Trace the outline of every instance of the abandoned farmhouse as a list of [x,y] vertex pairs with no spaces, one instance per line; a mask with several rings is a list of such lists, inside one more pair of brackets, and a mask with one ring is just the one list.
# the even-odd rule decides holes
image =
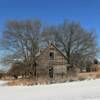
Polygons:
[[67,65],[66,61],[65,57],[66,58],[64,54],[54,45],[53,44],[49,44],[47,48],[46,48],[42,51],[40,51],[40,53],[37,58],[37,65],[38,63],[37,68],[37,75],[41,74],[40,75],[48,76],[52,78],[55,77],[60,76],[64,77],[62,76],[66,75],[66,63]]
[[[87,69],[81,68],[83,69],[79,68],[68,68],[72,66],[68,65],[67,60],[66,62],[66,57],[55,45],[51,43],[52,44],[49,44],[46,48],[40,49],[38,53],[36,55],[36,77],[39,78],[50,80],[50,79],[54,79],[56,82],[61,80],[63,81],[67,78],[65,77],[69,75],[68,74],[73,77],[73,76],[77,77],[75,75],[80,73],[89,72],[87,73],[91,72],[95,72],[100,70],[100,65],[98,64],[91,64],[93,65],[89,68]],[[10,72],[14,74],[12,75],[16,74],[16,70],[17,71],[19,72],[19,69],[17,68],[14,69]],[[32,72],[32,69],[28,69],[30,70],[25,70],[26,72],[23,74],[28,73],[30,72],[28,71],[31,70]],[[17,76],[21,76],[20,72],[19,74],[17,72]],[[22,67],[21,65],[20,67]]]

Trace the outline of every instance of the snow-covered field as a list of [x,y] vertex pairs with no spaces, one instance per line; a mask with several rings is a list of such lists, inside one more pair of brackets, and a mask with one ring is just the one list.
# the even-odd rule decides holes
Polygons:
[[0,86],[2,86],[6,85],[7,82],[5,81],[0,81]]
[[1,86],[0,87],[0,100],[100,100],[100,79],[95,79],[97,80],[89,80],[78,82],[72,82],[68,83],[70,82],[59,84],[45,85],[29,86],[2,86],[3,83],[4,85],[4,82],[2,81],[0,82]]

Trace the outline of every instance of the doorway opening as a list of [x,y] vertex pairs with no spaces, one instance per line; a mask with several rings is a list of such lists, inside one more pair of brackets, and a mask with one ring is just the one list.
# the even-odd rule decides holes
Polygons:
[[54,70],[53,67],[50,67],[49,70],[49,77],[52,78],[53,78],[53,74]]

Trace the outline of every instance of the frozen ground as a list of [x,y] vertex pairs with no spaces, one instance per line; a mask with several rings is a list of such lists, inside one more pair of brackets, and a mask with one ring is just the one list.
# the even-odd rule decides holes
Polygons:
[[6,85],[7,82],[5,81],[1,81],[0,79],[0,86],[2,86]]
[[0,100],[100,100],[100,79],[95,79],[97,80],[89,80],[78,82],[65,83],[59,84],[45,85],[29,86],[3,86],[1,85],[5,83],[2,80],[0,83],[1,84],[0,89]]

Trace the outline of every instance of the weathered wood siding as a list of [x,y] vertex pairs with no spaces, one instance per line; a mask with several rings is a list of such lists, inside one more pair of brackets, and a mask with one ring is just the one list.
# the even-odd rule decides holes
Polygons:
[[[65,57],[54,45],[50,44],[46,49],[45,48],[43,52],[41,52],[41,54],[39,56],[37,62],[38,60],[38,65],[37,69],[39,70],[38,73],[41,74],[48,75],[49,68],[52,67],[53,67],[54,71],[54,77],[60,75],[65,75],[66,73],[66,62]],[[50,59],[49,56],[50,52],[53,52],[54,54],[54,59]]]

